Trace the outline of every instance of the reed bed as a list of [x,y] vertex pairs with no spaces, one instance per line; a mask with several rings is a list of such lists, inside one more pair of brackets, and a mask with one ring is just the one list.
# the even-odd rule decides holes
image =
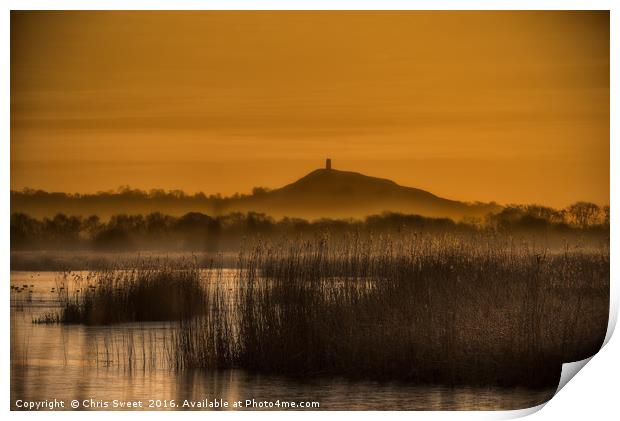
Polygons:
[[206,311],[206,292],[197,265],[188,261],[171,265],[164,262],[156,266],[149,262],[143,262],[133,269],[113,269],[90,272],[86,274],[66,272],[57,284],[56,290],[60,307],[60,311],[45,314],[34,322],[40,323],[78,323],[92,325],[105,325],[129,322],[166,321],[177,321],[193,317]]
[[[233,275],[224,277],[221,263],[199,272],[196,265],[153,267],[124,271],[101,271],[84,278],[95,287],[81,290],[79,295],[65,296],[59,322],[105,324],[131,321],[169,320],[174,324],[152,350],[153,336],[145,328],[116,344],[117,362],[126,358],[132,367],[162,364],[177,370],[231,368],[301,377],[326,375],[379,380],[398,380],[419,383],[547,387],[557,384],[563,362],[579,360],[598,352],[606,332],[609,301],[609,247],[586,250],[569,246],[553,251],[504,235],[457,236],[415,235],[322,237],[309,241],[255,242],[239,254]],[[104,344],[106,355],[97,360],[108,361],[111,347]]]
[[606,332],[609,292],[609,250],[594,253],[568,249],[553,253],[504,237],[457,238],[451,237],[367,238],[363,240],[355,236],[339,241],[326,236],[313,241],[258,244],[239,256],[237,280],[234,296],[211,301],[211,316],[192,320],[182,325],[174,347],[176,367],[239,367],[250,370],[298,376],[325,375],[448,384],[484,384],[546,386],[558,383],[562,362],[582,359],[595,353],[601,345]]

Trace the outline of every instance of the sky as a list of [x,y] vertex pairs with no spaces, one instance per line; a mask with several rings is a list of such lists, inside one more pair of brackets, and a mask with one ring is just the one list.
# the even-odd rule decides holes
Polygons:
[[534,203],[562,207],[579,200],[609,204],[609,12],[426,12],[139,12],[11,12],[11,189],[31,188],[69,192],[112,191],[122,185],[148,190],[158,188],[222,194],[247,193],[255,186],[280,187],[323,165],[329,156],[335,168],[386,178],[456,200]]

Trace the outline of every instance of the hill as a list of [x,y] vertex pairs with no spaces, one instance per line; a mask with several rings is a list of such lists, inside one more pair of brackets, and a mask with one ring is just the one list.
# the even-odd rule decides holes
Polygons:
[[178,216],[190,212],[200,212],[212,215],[221,215],[233,212],[252,212],[264,213],[277,218],[288,216],[307,219],[328,218],[359,218],[388,211],[432,217],[446,217],[457,219],[469,216],[482,216],[502,209],[496,204],[471,204],[442,198],[424,190],[399,185],[391,180],[364,175],[360,173],[325,168],[313,171],[295,182],[273,190],[255,189],[254,194],[223,197],[217,195],[207,196],[202,193],[188,195],[180,191],[165,192],[158,190],[147,192],[125,188],[116,192],[105,192],[94,194],[71,194],[29,190],[11,193],[11,212],[24,212],[37,218],[53,216],[57,213],[86,216],[95,214],[104,219],[116,214],[144,214],[155,212]]
[[224,207],[229,211],[253,211],[266,213],[275,217],[292,216],[310,219],[325,217],[337,218],[362,217],[387,211],[436,217],[447,217],[458,219],[467,216],[480,216],[499,210],[499,206],[492,204],[469,204],[439,197],[429,192],[415,188],[402,186],[391,180],[364,175],[360,173],[330,169],[317,169],[300,179],[281,188],[230,201]]

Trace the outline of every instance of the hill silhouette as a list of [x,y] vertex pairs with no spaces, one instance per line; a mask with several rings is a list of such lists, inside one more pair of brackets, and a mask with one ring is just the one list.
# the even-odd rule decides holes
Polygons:
[[467,203],[442,198],[424,190],[400,185],[391,180],[368,176],[361,173],[324,168],[315,170],[294,182],[276,189],[255,188],[252,194],[225,197],[200,193],[189,195],[181,191],[154,190],[147,192],[124,187],[115,192],[102,192],[94,194],[70,194],[37,190],[11,191],[11,211],[25,213],[35,217],[50,217],[58,213],[73,215],[96,215],[105,219],[117,214],[145,214],[156,212],[177,216],[190,212],[201,212],[211,215],[222,215],[234,212],[252,212],[263,213],[277,218],[288,217],[309,219],[328,218],[360,218],[385,212],[392,212],[430,217],[446,217],[458,220],[464,217],[478,217],[502,210],[497,204]]
[[481,216],[500,209],[496,204],[469,204],[439,197],[429,192],[415,188],[402,186],[389,179],[373,177],[355,172],[330,169],[317,169],[298,180],[281,188],[248,196],[229,202],[227,207],[229,211],[248,211],[263,212],[276,217],[289,216],[308,218],[328,217],[334,218],[362,217],[387,211],[435,217],[448,217],[458,219],[467,216]]

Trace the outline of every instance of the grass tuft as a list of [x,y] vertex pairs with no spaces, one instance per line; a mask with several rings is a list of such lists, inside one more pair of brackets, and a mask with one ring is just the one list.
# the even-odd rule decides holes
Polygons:
[[[38,323],[78,323],[92,325],[104,325],[129,322],[164,321],[175,321],[189,318],[206,311],[206,293],[200,278],[200,271],[194,264],[187,263],[173,266],[165,264],[157,266],[145,265],[129,270],[107,270],[92,272],[85,275],[77,273],[66,273],[57,289],[60,306],[59,313],[46,314],[37,320]],[[66,286],[68,278],[72,280],[72,288]]]

